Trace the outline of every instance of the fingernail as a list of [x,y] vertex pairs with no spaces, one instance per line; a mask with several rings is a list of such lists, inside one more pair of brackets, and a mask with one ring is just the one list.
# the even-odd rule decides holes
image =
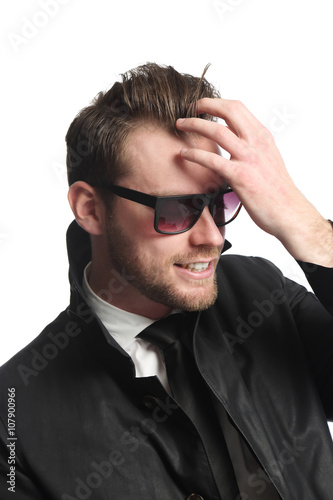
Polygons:
[[182,156],[183,155],[186,155],[187,151],[188,153],[188,148],[182,148],[180,152]]
[[181,124],[186,120],[184,118],[181,118],[177,119],[177,124]]

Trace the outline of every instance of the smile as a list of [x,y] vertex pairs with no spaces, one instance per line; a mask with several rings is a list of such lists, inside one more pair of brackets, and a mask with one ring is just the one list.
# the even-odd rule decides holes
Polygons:
[[201,272],[207,270],[209,266],[209,262],[195,262],[197,263],[192,263],[181,265],[179,266],[190,271],[195,272]]

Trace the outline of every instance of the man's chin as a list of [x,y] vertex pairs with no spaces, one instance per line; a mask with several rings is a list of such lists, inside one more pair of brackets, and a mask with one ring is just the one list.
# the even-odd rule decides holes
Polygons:
[[[217,299],[217,287],[215,281],[210,290],[200,290],[196,291],[192,290],[188,291],[172,290],[168,290],[166,294],[161,297],[157,301],[174,309],[178,309],[189,312],[201,311],[205,310],[214,305]],[[155,295],[155,300],[157,298]]]
[[184,307],[180,309],[188,312],[201,311],[203,311],[213,306],[217,299],[217,294],[216,294],[208,299],[207,298],[199,300],[195,300],[191,302],[186,301],[186,303],[184,303]]

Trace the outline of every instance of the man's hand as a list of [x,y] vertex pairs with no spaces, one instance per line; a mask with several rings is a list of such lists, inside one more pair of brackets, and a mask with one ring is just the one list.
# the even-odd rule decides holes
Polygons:
[[184,131],[197,133],[215,142],[231,154],[230,159],[198,149],[181,150],[182,157],[212,170],[229,183],[239,197],[250,216],[260,228],[278,238],[294,258],[328,267],[333,267],[333,231],[329,222],[323,218],[297,188],[288,173],[272,135],[247,109],[243,104],[237,101],[204,98],[197,102],[197,114],[206,113],[223,119],[226,125],[197,118],[190,118],[177,121],[177,128]]

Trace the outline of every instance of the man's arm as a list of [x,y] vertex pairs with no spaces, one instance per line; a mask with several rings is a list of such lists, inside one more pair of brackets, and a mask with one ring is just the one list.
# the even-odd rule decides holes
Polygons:
[[181,150],[182,157],[210,169],[221,176],[221,181],[227,181],[239,197],[250,216],[260,228],[279,239],[292,256],[298,261],[309,262],[325,267],[333,267],[333,227],[299,191],[289,175],[271,134],[248,110],[243,104],[237,101],[204,98],[197,102],[197,114],[206,113],[223,119],[227,125],[198,118],[190,118],[177,121],[177,126],[180,130],[196,133],[214,141],[231,154],[229,160],[219,155],[198,149]]

